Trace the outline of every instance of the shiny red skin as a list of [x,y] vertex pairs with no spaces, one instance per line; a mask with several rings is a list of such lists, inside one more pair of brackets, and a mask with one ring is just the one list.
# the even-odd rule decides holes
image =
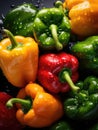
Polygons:
[[58,76],[60,72],[64,67],[65,69],[65,67],[70,69],[72,73],[71,78],[74,83],[78,80],[79,76],[78,71],[79,63],[77,59],[77,58],[70,54],[63,52],[61,52],[57,54],[51,53],[43,54],[39,57],[39,61],[38,76],[38,80],[41,85],[47,90],[52,93],[67,92],[70,90],[70,87],[67,82],[64,83],[60,82],[59,77],[60,76]]
[[0,92],[0,129],[3,130],[9,130],[7,129],[12,130],[22,130],[22,127],[19,123],[16,118],[16,107],[14,107],[10,109],[9,110],[6,106],[6,102],[11,98],[12,98],[10,95],[4,92]]

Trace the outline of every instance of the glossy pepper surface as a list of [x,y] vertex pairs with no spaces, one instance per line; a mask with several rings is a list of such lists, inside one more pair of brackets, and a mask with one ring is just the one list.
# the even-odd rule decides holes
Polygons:
[[14,127],[14,129],[17,130],[21,130],[22,128],[22,127],[16,118],[16,112],[17,110],[15,106],[13,108],[9,109],[7,109],[6,104],[7,101],[12,98],[12,96],[4,92],[0,92],[0,128],[1,130],[5,130],[10,129],[8,130],[13,130],[13,125]]
[[28,83],[31,81],[35,81],[37,72],[38,62],[38,45],[33,39],[29,37],[17,36],[14,37],[11,32],[7,31],[9,30],[4,29],[4,33],[5,31],[9,37],[4,39],[0,42],[0,65],[1,69],[3,72],[8,81],[13,85],[17,87],[23,87]]
[[[21,124],[27,125],[31,127],[39,128],[49,126],[56,121],[62,117],[63,113],[63,106],[61,102],[58,97],[56,97],[44,91],[43,87],[40,86],[40,85],[33,83],[29,83],[26,87],[21,89],[18,94],[17,97],[18,98],[13,98],[7,102],[7,106],[10,107],[14,106],[13,105],[13,103],[20,103],[19,106],[21,103],[21,108],[19,108],[16,114],[17,119],[18,119]],[[25,100],[25,99],[27,97],[31,99]]]
[[23,4],[22,4],[14,8],[7,13],[4,20],[4,28],[8,29],[9,30],[15,35],[18,35],[27,36],[25,37],[29,36],[33,36],[33,30],[32,32],[33,28],[33,22],[35,17],[37,13],[37,11],[36,7],[31,4],[25,3]]
[[78,59],[80,63],[81,68],[84,68],[89,70],[97,74],[98,74],[98,36],[91,36],[87,38],[83,41],[78,42],[72,46],[71,51],[73,55],[75,55]]
[[64,110],[66,115],[70,118],[76,120],[90,120],[98,118],[98,113],[97,115],[98,111],[98,78],[97,78],[93,76],[90,76],[86,78],[85,77],[84,81],[78,81],[76,85],[80,88],[79,92],[71,93],[69,97],[66,100],[65,98],[64,105]]
[[62,50],[64,46],[65,47],[68,43],[70,38],[70,26],[69,19],[65,16],[62,2],[61,1],[57,1],[55,4],[55,7],[49,8],[44,8],[40,10],[37,14],[33,24],[33,30],[34,36],[38,43],[39,43],[39,47],[42,49],[47,50],[54,50],[54,49],[58,50]]
[[48,130],[72,130],[72,129],[68,122],[61,120],[57,122],[52,125]]
[[98,11],[98,1],[96,0],[65,0],[64,4],[65,8],[68,8],[69,10],[69,15],[71,27],[71,30],[76,34],[83,37],[87,36],[96,35],[98,34],[98,17],[97,19]]
[[66,92],[70,90],[70,88],[77,91],[77,87],[72,83],[77,81],[79,76],[78,73],[78,68],[79,64],[77,58],[70,54],[68,54],[64,52],[61,52],[57,54],[51,53],[44,54],[40,56],[39,61],[38,76],[37,75],[38,79],[38,80],[42,86],[48,90],[49,92],[53,93]]

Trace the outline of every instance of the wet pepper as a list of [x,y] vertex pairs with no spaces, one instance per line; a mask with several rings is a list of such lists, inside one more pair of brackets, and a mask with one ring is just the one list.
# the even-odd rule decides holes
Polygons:
[[1,69],[3,72],[8,81],[13,85],[17,87],[23,87],[28,83],[31,81],[35,81],[36,77],[37,70],[38,64],[38,45],[33,39],[29,37],[17,36],[14,37],[11,32],[7,31],[9,30],[4,29],[4,32],[7,33],[7,34],[9,38],[7,38],[3,39],[0,43],[0,65]]
[[65,99],[64,103],[64,107],[65,115],[66,115],[70,118],[76,120],[93,120],[97,118],[98,120],[98,113],[97,115],[98,111],[98,78],[93,76],[90,76],[86,78],[85,77],[84,81],[79,81],[75,84],[80,88],[79,92],[77,92],[71,93],[67,99]]
[[38,80],[42,86],[48,90],[49,92],[53,93],[66,92],[70,90],[70,88],[77,91],[78,90],[76,86],[75,87],[74,83],[72,83],[77,81],[79,76],[78,73],[78,66],[79,64],[77,58],[70,54],[68,54],[64,52],[61,52],[57,54],[51,53],[44,54],[40,56],[39,61],[38,76],[37,75],[38,79]]
[[42,49],[47,50],[58,50],[58,51],[63,49],[63,47],[64,47],[68,44],[70,37],[70,25],[68,17],[65,16],[62,2],[61,1],[57,1],[55,4],[55,7],[49,8],[44,8],[40,10],[37,14],[35,19],[33,23],[33,30],[34,36],[38,43],[39,43],[39,47]]
[[33,22],[35,17],[37,13],[37,11],[36,7],[32,4],[26,3],[24,3],[11,10],[6,14],[4,21],[4,28],[8,29],[9,30],[15,35],[30,36],[32,37],[33,35],[33,30],[32,32],[33,26]]
[[73,45],[71,49],[71,53],[78,58],[81,68],[82,69],[88,70],[94,73],[94,74],[98,74],[98,36],[91,36],[82,41],[78,41],[77,43]]
[[71,126],[70,125],[67,121],[63,120],[61,120],[55,123],[51,126],[50,126],[48,130],[72,130]]
[[96,0],[65,0],[64,4],[65,8],[67,8],[69,11],[69,15],[68,15],[70,19],[71,28],[72,32],[73,32],[77,35],[81,37],[81,36],[83,37],[87,37],[93,35],[98,35],[98,20],[97,15],[98,17],[98,1]]
[[39,128],[49,126],[56,121],[62,117],[63,113],[63,106],[61,102],[58,97],[56,97],[44,91],[43,87],[35,83],[29,83],[26,87],[21,89],[18,94],[17,97],[18,98],[13,98],[8,101],[6,105],[9,107],[12,107],[13,105],[13,103],[19,103],[20,107],[18,106],[19,108],[16,114],[17,119],[18,119],[21,124],[30,126],[31,127]]

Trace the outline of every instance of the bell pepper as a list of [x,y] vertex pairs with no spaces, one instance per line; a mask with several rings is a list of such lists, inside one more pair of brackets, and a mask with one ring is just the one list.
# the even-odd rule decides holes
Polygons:
[[97,35],[98,33],[98,17],[97,19],[98,13],[98,1],[96,0],[66,0],[65,3],[67,4],[63,4],[66,6],[64,7],[69,9],[69,16],[71,27],[72,32],[73,32],[78,35],[83,37],[87,37],[93,35]]
[[93,120],[98,118],[98,113],[97,115],[98,111],[98,78],[94,76],[89,76],[85,78],[84,81],[79,81],[75,84],[81,89],[77,92],[71,92],[67,98],[65,99],[64,104],[64,111],[65,115],[71,119],[76,120],[88,120],[86,121],[91,120]]
[[78,4],[79,4],[85,1],[86,0],[64,0],[64,1],[63,5],[65,9],[66,7],[69,11],[71,9]]
[[39,59],[38,75],[37,77],[40,84],[46,89],[50,92],[52,93],[67,92],[71,89],[77,91],[78,91],[78,87],[73,84],[75,83],[72,83],[77,81],[79,76],[78,72],[78,68],[79,64],[77,58],[70,54],[68,54],[64,52],[61,52],[56,54],[54,53],[47,53],[40,56]]
[[17,96],[17,98],[13,98],[11,99],[6,103],[7,107],[12,107],[14,103],[18,103],[20,106],[16,114],[17,119],[18,119],[21,124],[36,128],[40,128],[49,126],[53,124],[56,121],[62,117],[63,113],[63,107],[62,103],[59,98],[48,93],[43,89],[43,87],[38,84],[34,83],[28,83],[25,88],[22,88],[19,92]]
[[10,129],[8,130],[13,130],[13,126],[14,126],[14,130],[22,130],[23,126],[20,124],[16,118],[16,110],[17,110],[15,106],[11,109],[7,109],[6,104],[7,101],[12,98],[12,96],[4,92],[1,92],[0,90],[0,129],[2,130],[6,130]]
[[34,82],[36,79],[37,70],[38,66],[38,53],[38,45],[33,38],[29,37],[17,36],[14,37],[12,33],[9,31],[5,29],[3,31],[7,34],[9,38],[7,38],[3,39],[0,43],[0,65],[1,69],[3,72],[8,81],[13,85],[17,87],[23,87],[28,83],[31,81]]
[[51,126],[50,126],[48,130],[72,130],[72,129],[68,122],[61,120],[55,123]]
[[35,20],[34,18],[33,26],[33,30],[34,36],[39,45],[40,48],[44,50],[58,50],[58,51],[63,49],[63,47],[64,47],[68,44],[70,37],[70,25],[69,20],[67,16],[65,16],[63,7],[63,3],[61,1],[57,1],[55,4],[55,7],[48,8],[44,8],[40,10],[37,14]]
[[98,53],[97,55],[98,51],[98,36],[91,36],[82,41],[80,41],[75,44],[71,47],[71,53],[77,57],[79,61],[81,67],[80,68],[89,70],[90,71],[96,74],[98,74]]
[[4,28],[8,29],[9,30],[15,35],[29,36],[33,36],[33,30],[32,32],[33,28],[33,22],[36,15],[38,11],[34,5],[32,4],[26,3],[24,3],[20,5],[11,10],[5,15],[4,24]]

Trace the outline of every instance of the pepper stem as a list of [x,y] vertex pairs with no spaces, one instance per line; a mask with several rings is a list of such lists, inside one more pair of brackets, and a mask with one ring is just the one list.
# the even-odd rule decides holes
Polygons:
[[70,86],[73,91],[78,91],[79,89],[79,87],[75,86],[73,82],[70,77],[69,73],[66,71],[64,73],[64,77]]
[[53,39],[54,39],[56,48],[58,51],[63,49],[63,45],[59,42],[57,31],[57,26],[55,24],[51,24],[53,25],[50,25],[50,28]]
[[11,42],[11,46],[10,49],[12,49],[16,47],[17,45],[18,47],[18,43],[15,39],[14,36],[9,30],[5,29],[3,30],[5,34],[6,33],[8,36]]
[[30,99],[25,99],[15,98],[11,98],[13,99],[9,99],[6,104],[6,105],[8,108],[12,108],[14,103],[20,103],[22,106],[24,113],[28,112],[31,107],[32,102],[31,101]]
[[60,81],[64,83],[65,82],[67,82],[70,86],[72,90],[72,91],[77,92],[80,88],[74,84],[70,76],[70,72],[71,73],[69,69],[64,68],[60,73],[59,75]]

